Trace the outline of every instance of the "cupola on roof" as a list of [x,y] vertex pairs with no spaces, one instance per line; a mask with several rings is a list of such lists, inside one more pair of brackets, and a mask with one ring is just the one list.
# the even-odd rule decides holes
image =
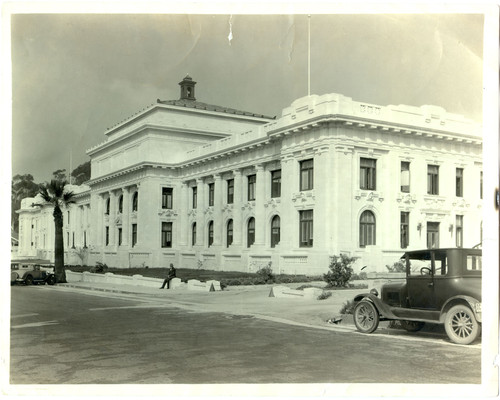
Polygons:
[[187,74],[186,76],[179,84],[181,87],[180,100],[196,100],[195,96],[194,95],[196,82]]

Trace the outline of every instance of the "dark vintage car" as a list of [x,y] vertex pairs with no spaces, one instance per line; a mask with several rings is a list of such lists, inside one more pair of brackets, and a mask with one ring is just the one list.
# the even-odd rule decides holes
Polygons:
[[406,278],[405,282],[384,284],[380,296],[375,288],[369,292],[355,296],[354,321],[357,329],[364,333],[370,333],[376,330],[380,320],[400,320],[402,325],[407,331],[414,332],[421,330],[425,323],[444,324],[447,335],[454,342],[460,344],[470,344],[479,337],[481,329],[481,295],[482,251],[477,249],[451,248],[453,249],[435,249],[407,252],[400,258],[406,268]]
[[38,283],[53,285],[56,283],[53,266],[49,264],[42,264],[35,262],[24,262],[11,262],[11,285],[18,283],[23,283],[27,285],[36,284],[40,284]]

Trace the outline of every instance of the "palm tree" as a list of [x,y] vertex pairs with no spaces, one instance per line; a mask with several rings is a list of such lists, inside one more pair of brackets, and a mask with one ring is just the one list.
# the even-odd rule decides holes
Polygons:
[[64,263],[64,249],[63,226],[63,214],[61,208],[75,202],[73,201],[74,193],[70,191],[65,191],[66,181],[52,180],[50,181],[52,182],[40,185],[39,193],[45,203],[43,204],[35,204],[38,206],[42,206],[48,203],[54,206],[53,212],[55,227],[55,242],[54,249],[55,271],[56,281],[60,283],[66,283],[66,277]]

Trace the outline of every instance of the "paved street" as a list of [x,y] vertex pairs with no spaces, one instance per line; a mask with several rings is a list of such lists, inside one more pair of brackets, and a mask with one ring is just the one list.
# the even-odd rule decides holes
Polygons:
[[480,383],[480,349],[476,347],[454,346],[430,340],[425,342],[382,335],[363,335],[340,330],[336,331],[297,326],[259,319],[250,316],[189,310],[172,307],[172,300],[144,296],[78,291],[45,286],[14,286],[12,291],[11,340],[11,384],[142,383],[337,383],[341,382],[442,383]]

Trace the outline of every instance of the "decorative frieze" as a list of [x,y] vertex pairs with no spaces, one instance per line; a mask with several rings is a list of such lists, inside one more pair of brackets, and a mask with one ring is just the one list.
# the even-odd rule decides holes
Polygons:
[[164,217],[169,218],[176,217],[178,216],[178,212],[177,210],[169,209],[163,209],[159,211],[158,214],[160,217]]
[[292,194],[292,201],[295,203],[303,203],[308,202],[315,201],[315,195],[314,190],[309,190],[307,191],[303,191],[296,193]]
[[409,204],[415,204],[417,201],[416,195],[408,193],[399,193],[396,198],[396,200],[398,203]]
[[356,190],[354,198],[357,200],[364,199],[364,200],[369,202],[373,202],[376,200],[380,201],[378,202],[383,202],[384,200],[384,196],[382,192],[374,191],[368,191]]
[[271,198],[271,199],[264,203],[264,207],[269,208],[274,208],[278,207],[281,203],[281,199],[279,198]]

